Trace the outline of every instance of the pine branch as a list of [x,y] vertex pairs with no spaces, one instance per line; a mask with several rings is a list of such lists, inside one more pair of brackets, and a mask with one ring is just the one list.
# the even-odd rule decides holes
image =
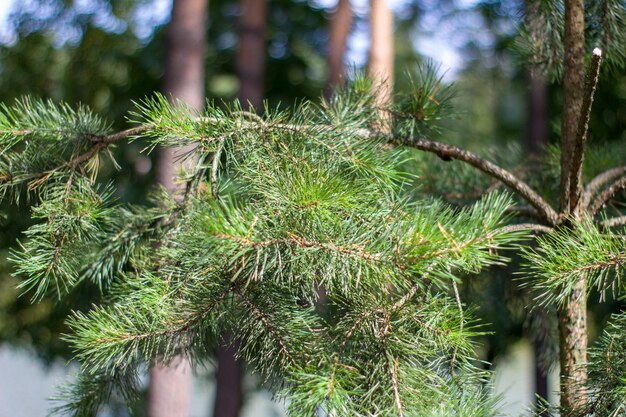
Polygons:
[[[555,226],[558,221],[558,215],[554,209],[535,191],[526,183],[508,171],[466,150],[450,145],[425,139],[413,137],[393,137],[388,139],[392,143],[413,147],[421,150],[435,154],[445,161],[452,159],[456,159],[465,162],[492,177],[501,181],[532,205],[540,214],[543,220],[550,226]],[[378,136],[375,132],[371,135]]]
[[385,355],[387,361],[389,374],[392,382],[394,401],[399,417],[404,417],[404,414],[402,402],[399,391],[398,365],[397,358],[394,362],[387,351]]
[[592,104],[599,77],[600,66],[602,58],[602,51],[598,48],[594,48],[590,69],[588,73],[582,104],[581,113],[578,118],[578,123],[570,167],[569,176],[570,174],[570,201],[571,207],[575,207],[579,212],[585,209],[584,205],[579,205],[579,201],[582,191],[582,169],[584,153],[584,146],[587,138],[587,134]]
[[618,178],[622,177],[626,177],[626,166],[621,166],[606,171],[600,174],[591,180],[585,188],[583,195],[583,199],[582,203],[584,207],[588,208],[594,195],[596,195],[600,190],[603,187],[608,183]]
[[597,214],[602,207],[619,192],[626,189],[626,176],[620,178],[614,182],[594,199],[590,204],[588,208],[588,212],[592,215]]
[[537,210],[530,206],[514,206],[507,209],[506,214],[512,214],[516,216],[529,218],[541,221],[542,219],[541,215]]
[[602,221],[602,226],[607,227],[617,227],[626,225],[626,216],[620,216],[612,218]]
[[524,224],[519,224],[507,226],[503,227],[503,231],[509,231],[528,230],[532,231],[536,234],[546,234],[551,233],[556,229],[539,224],[527,223],[522,223]]
[[268,316],[259,309],[250,299],[245,293],[244,291],[238,290],[235,293],[250,312],[260,321],[262,325],[275,342],[279,345],[280,351],[287,359],[290,365],[296,367],[298,363],[296,360],[294,355],[287,346],[287,342],[282,338],[275,327],[269,320]]

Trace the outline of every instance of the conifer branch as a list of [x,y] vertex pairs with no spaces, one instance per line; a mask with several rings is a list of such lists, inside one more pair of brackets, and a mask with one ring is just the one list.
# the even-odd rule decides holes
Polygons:
[[401,399],[399,391],[398,365],[397,360],[393,361],[389,354],[390,353],[386,352],[386,357],[389,371],[392,383],[394,397],[394,401],[399,417],[404,417],[404,413]]
[[323,242],[308,239],[291,233],[288,237],[271,239],[263,241],[255,241],[246,237],[231,235],[220,233],[213,236],[220,239],[225,239],[234,241],[242,245],[246,245],[254,248],[271,246],[284,243],[291,244],[298,247],[305,248],[319,248],[328,251],[336,252],[342,254],[372,262],[384,262],[385,260],[381,255],[369,253],[362,248],[356,245],[348,246],[341,246],[336,244],[331,241]]
[[[456,303],[459,310],[460,320],[460,332],[463,332],[464,326],[464,315],[463,308],[461,300],[460,295],[456,281],[452,280],[452,285]],[[456,364],[458,349],[456,345],[451,358],[450,365],[451,370],[453,370]]]
[[622,166],[611,169],[600,174],[591,180],[585,188],[583,195],[583,200],[582,204],[587,208],[591,202],[593,196],[599,192],[601,188],[611,181],[617,178],[622,177],[626,177],[626,166]]
[[550,226],[555,226],[558,221],[558,215],[554,209],[534,190],[527,184],[508,171],[491,162],[480,157],[466,150],[451,145],[416,137],[393,137],[388,140],[392,143],[413,147],[417,149],[435,154],[445,161],[456,159],[465,162],[486,174],[501,181],[538,210],[543,220]]
[[524,224],[519,224],[506,226],[501,229],[505,232],[527,230],[535,232],[535,234],[547,234],[553,232],[554,230],[553,228],[549,227],[539,224],[527,223],[522,223]]
[[212,164],[211,179],[211,189],[213,197],[217,200],[219,200],[219,192],[218,190],[217,179],[220,159],[224,145],[225,139],[224,137],[219,143],[217,148],[213,156]]
[[591,63],[587,78],[581,109],[581,113],[578,118],[578,123],[569,174],[570,176],[570,203],[572,207],[576,207],[576,210],[580,211],[584,210],[584,206],[579,204],[582,191],[582,168],[584,153],[584,146],[586,141],[589,122],[594,95],[599,78],[599,74],[602,57],[602,51],[598,48],[594,48]]
[[261,311],[250,299],[243,291],[237,289],[236,293],[238,297],[250,312],[257,317],[265,329],[279,346],[281,351],[293,367],[297,365],[297,363],[294,356],[287,347],[287,343],[278,333],[275,327],[270,322],[266,314]]
[[524,217],[533,219],[541,221],[542,218],[539,212],[534,208],[530,206],[512,206],[504,212],[508,214],[512,214],[515,216]]
[[588,211],[592,216],[598,213],[601,208],[612,198],[619,192],[626,189],[626,176],[620,178],[614,182],[592,201],[589,206]]
[[112,144],[118,142],[127,140],[134,137],[140,136],[150,129],[148,125],[142,125],[134,128],[127,129],[122,131],[111,134],[105,135],[94,135],[91,139],[93,143]]
[[626,216],[619,216],[617,217],[611,218],[603,221],[601,226],[608,227],[617,227],[621,226],[626,225]]

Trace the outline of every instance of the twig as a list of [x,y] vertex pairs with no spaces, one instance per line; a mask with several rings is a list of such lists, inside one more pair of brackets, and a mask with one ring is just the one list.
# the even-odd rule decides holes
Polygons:
[[602,226],[610,228],[611,227],[616,227],[626,225],[626,216],[618,216],[620,217],[616,217],[604,220],[601,224],[602,224]]
[[583,201],[582,203],[587,209],[589,205],[593,196],[599,192],[601,188],[611,181],[612,181],[620,177],[626,177],[626,166],[621,166],[606,171],[598,175],[589,182],[585,189],[583,196]]
[[389,139],[389,142],[402,145],[413,147],[417,149],[436,154],[444,160],[456,159],[465,162],[492,177],[498,179],[513,190],[537,209],[543,219],[548,225],[553,226],[557,224],[558,219],[558,215],[554,209],[535,191],[530,186],[510,172],[489,161],[482,158],[466,150],[450,145],[435,141],[420,138],[410,137],[401,137],[395,136]]
[[554,230],[553,228],[539,224],[527,223],[522,223],[524,224],[519,224],[506,226],[501,229],[502,231],[507,232],[523,230],[529,230],[537,234],[542,233],[547,234],[553,232]]
[[392,383],[393,390],[394,396],[394,401],[399,417],[404,417],[403,407],[399,391],[399,382],[397,372],[398,365],[397,360],[393,361],[389,354],[386,351],[386,357],[389,371]]
[[217,184],[217,178],[219,163],[224,145],[225,141],[224,137],[219,143],[217,148],[213,156],[212,166],[211,181],[211,186],[212,194],[215,199],[219,201],[219,194]]
[[594,48],[592,55],[592,59],[587,78],[582,105],[581,113],[578,119],[578,123],[572,157],[571,168],[569,173],[570,177],[570,203],[572,207],[579,211],[583,210],[585,206],[579,205],[582,191],[582,167],[584,155],[584,146],[586,141],[590,116],[594,95],[599,77],[600,66],[602,58],[602,51],[598,48]]
[[505,213],[512,214],[517,216],[530,218],[538,220],[542,220],[541,216],[537,210],[530,206],[513,206],[505,210]]
[[290,351],[288,350],[286,342],[279,336],[274,326],[270,322],[266,314],[261,311],[246,295],[243,291],[237,290],[236,293],[246,307],[259,319],[266,330],[272,337],[274,341],[279,345],[279,349],[293,366],[297,365],[297,363]]
[[602,207],[604,205],[620,191],[626,189],[626,176],[620,178],[614,182],[599,195],[594,201],[590,202],[588,210],[589,214],[593,216],[598,213],[598,212]]
[[[464,315],[463,308],[457,284],[455,280],[452,280],[452,285],[455,297],[456,302],[459,309],[459,316],[460,322],[459,331],[462,333],[464,329]],[[453,352],[451,359],[450,366],[451,371],[453,370],[456,364],[456,360],[458,351],[457,346],[455,346]]]
[[140,126],[115,133],[107,135],[99,135],[93,136],[92,141],[96,143],[112,144],[113,143],[125,140],[131,137],[139,136],[149,130],[149,125],[142,125]]

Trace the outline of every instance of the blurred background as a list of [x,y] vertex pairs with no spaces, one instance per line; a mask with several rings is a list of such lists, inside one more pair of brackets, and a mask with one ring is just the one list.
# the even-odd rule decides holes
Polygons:
[[[302,99],[318,99],[358,70],[382,77],[401,91],[417,68],[429,60],[440,66],[443,84],[455,84],[455,117],[447,123],[437,139],[458,144],[516,167],[548,152],[559,135],[560,93],[558,80],[547,78],[520,59],[515,44],[524,13],[531,19],[535,0],[494,1],[462,0],[69,0],[0,0],[0,102],[7,103],[28,95],[87,105],[109,120],[115,130],[127,127],[125,118],[134,101],[161,90],[200,108],[204,99],[226,102],[238,98],[262,110],[262,99],[272,106],[290,106]],[[64,304],[49,298],[34,305],[15,288],[19,281],[6,258],[29,223],[27,205],[9,209],[12,214],[0,224],[0,417],[44,416],[56,386],[77,370],[60,335],[65,331],[64,318],[70,309],[85,309],[100,296],[98,288],[81,287]],[[479,339],[477,357],[495,371],[494,390],[503,394],[502,415],[526,415],[537,394],[550,399],[558,381],[555,369],[552,312],[526,309],[529,298],[508,268],[499,268],[467,281],[463,289],[465,300],[476,305],[477,315],[491,334]],[[204,369],[178,369],[178,379],[191,380],[189,412],[192,417],[281,416],[283,408],[228,350],[219,350]],[[139,203],[167,169],[167,155],[143,155],[138,144],[117,147],[115,153],[121,168],[103,167],[103,176],[119,184],[119,199]],[[608,74],[600,82],[591,123],[592,141],[596,144],[626,140],[626,75]],[[455,182],[454,173],[444,181],[427,157],[421,156],[409,168],[420,174],[421,193],[439,196],[455,204],[475,200],[490,185],[483,180]],[[168,379],[155,374],[145,376],[146,392],[163,389],[163,399],[177,392]],[[615,303],[598,306],[591,302],[591,337],[596,334]],[[130,411],[112,403],[102,416],[128,416]],[[132,411],[142,417],[152,410],[150,395]],[[155,384],[157,378],[166,379],[159,389]]]

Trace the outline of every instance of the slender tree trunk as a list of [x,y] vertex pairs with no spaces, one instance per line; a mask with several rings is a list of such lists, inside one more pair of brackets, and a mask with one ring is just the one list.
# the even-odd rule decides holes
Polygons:
[[244,103],[248,102],[256,108],[261,106],[263,98],[265,63],[266,50],[265,45],[265,34],[267,23],[267,0],[239,0],[239,18],[238,25],[240,40],[236,60],[236,69],[240,84],[238,98]]
[[[267,0],[239,0],[239,19],[238,24],[240,37],[236,60],[236,70],[240,83],[238,97],[245,107],[248,103],[254,110],[260,110],[262,103],[263,96],[265,64],[265,34],[267,22]],[[216,378],[217,386],[214,417],[235,417],[239,415],[243,400],[242,380],[243,376],[243,366],[241,361],[235,357],[239,345],[236,341],[232,343],[230,334],[224,336],[227,347],[219,347],[216,353],[217,365]]]
[[[548,141],[548,95],[547,84],[541,70],[538,66],[532,66],[528,72],[529,87],[527,101],[527,115],[526,146],[531,160],[535,165],[537,159],[543,152]],[[549,394],[548,387],[548,376],[545,368],[541,364],[539,359],[545,346],[535,334],[533,340],[534,367],[535,393],[535,403],[540,398],[547,399]],[[530,31],[533,38],[540,39],[544,29],[541,25],[541,21],[538,17],[541,0],[526,0],[526,24]],[[535,320],[542,320],[544,314],[538,314]],[[540,417],[548,417],[547,412],[543,412]]]
[[333,87],[340,85],[344,79],[344,63],[347,40],[351,30],[353,18],[352,10],[350,0],[339,0],[338,4],[330,21],[329,32],[328,55],[328,70],[327,95],[329,95]]
[[537,156],[541,154],[547,144],[548,138],[547,84],[542,74],[537,69],[531,69],[529,72],[528,112],[526,145],[529,152],[532,156]]
[[[206,28],[207,0],[174,0],[171,20],[167,29],[166,38],[167,45],[166,62],[163,90],[172,97],[182,101],[191,107],[199,110],[203,107],[204,95],[204,53]],[[153,365],[150,375],[148,417],[188,417],[190,413],[192,382],[191,366],[185,355],[179,355],[169,366]],[[160,152],[156,167],[158,181],[171,191],[175,191],[174,177],[177,169],[174,150],[167,148]]]
[[[394,26],[393,15],[386,0],[370,0],[370,37],[371,43],[370,48],[368,68],[368,74],[374,81],[379,93],[377,96],[377,106],[384,107],[390,103],[392,98],[394,66],[394,45],[393,30]],[[382,113],[383,120],[388,120],[388,113]]]
[[[579,117],[581,113],[584,87],[584,0],[566,0],[565,4],[564,63],[563,110],[561,148],[561,213],[568,216],[578,213],[578,192],[572,193],[571,188],[581,181],[572,181],[572,162]],[[561,402],[562,417],[574,416],[586,404],[584,385],[587,379],[587,372],[584,366],[587,360],[587,323],[585,279],[581,278],[576,285],[571,298],[558,312],[558,319],[560,342]]]

